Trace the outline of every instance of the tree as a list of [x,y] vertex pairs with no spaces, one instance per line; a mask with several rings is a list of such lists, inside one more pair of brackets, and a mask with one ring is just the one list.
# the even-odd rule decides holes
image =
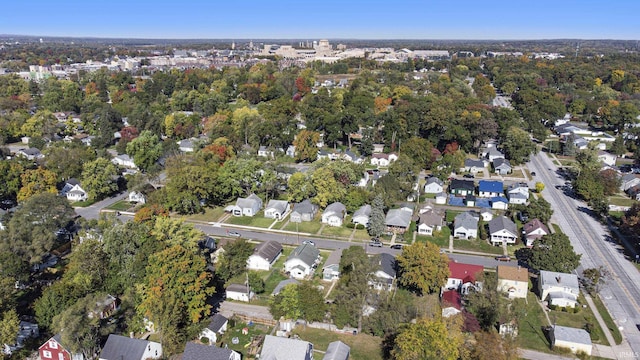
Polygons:
[[476,340],[471,351],[471,359],[476,360],[515,360],[519,358],[519,351],[514,337],[509,336],[503,337],[495,331],[482,331],[474,333],[475,340]]
[[499,319],[507,315],[507,303],[506,299],[503,295],[497,288],[497,275],[493,274],[489,274],[479,279],[483,283],[482,292],[472,292],[467,295],[467,304],[466,309],[475,316],[481,328],[486,331],[492,330]]
[[43,164],[46,169],[52,171],[56,174],[58,182],[65,181],[71,178],[80,178],[82,173],[83,165],[96,159],[96,154],[94,149],[83,144],[74,142],[68,144],[60,142],[48,147],[43,150],[44,157]]
[[25,135],[33,138],[52,137],[56,132],[58,121],[54,115],[50,111],[46,110],[41,110],[37,112],[22,125],[21,132]]
[[534,269],[539,270],[543,270],[566,273],[570,273],[578,267],[580,262],[581,254],[576,254],[571,244],[569,238],[563,233],[557,232],[552,234],[546,235],[539,239],[536,239],[531,250],[531,257],[528,264]]
[[83,165],[82,176],[82,185],[88,193],[90,199],[99,200],[104,198],[116,192],[118,189],[117,179],[119,174],[115,164],[105,158],[100,157],[93,161],[87,162]]
[[527,132],[518,127],[511,127],[507,132],[503,144],[503,149],[504,147],[506,157],[514,164],[519,164],[527,162],[530,155],[534,153],[535,149],[535,145]]
[[448,259],[446,255],[440,253],[438,246],[429,242],[426,243],[418,242],[411,245],[404,247],[402,253],[397,257],[399,275],[398,278],[400,284],[415,290],[420,294],[432,293],[441,289],[449,276]]
[[154,167],[156,162],[162,154],[162,145],[159,140],[157,135],[148,130],[144,130],[139,136],[128,143],[126,148],[127,154],[131,156],[138,167],[144,171],[149,171]]
[[150,233],[159,241],[163,242],[169,246],[174,245],[180,245],[185,248],[194,250],[196,249],[197,241],[203,238],[204,234],[201,230],[197,229],[190,223],[186,223],[181,219],[173,219],[169,217],[160,216],[155,218],[152,229]]
[[433,151],[434,147],[428,140],[421,138],[417,137],[413,137],[408,140],[402,143],[402,153],[406,155],[414,161],[416,165],[418,165],[420,169],[430,169],[432,165],[436,160]]
[[545,187],[544,183],[540,182],[536,182],[535,185],[535,189],[536,193],[541,194]]
[[372,263],[361,246],[352,246],[344,250],[339,264],[341,275],[340,279],[334,293],[334,303],[331,308],[332,317],[337,326],[341,328],[347,325],[360,327],[362,315],[362,308],[369,292],[369,286],[368,281],[370,274],[373,270]]
[[416,323],[408,325],[400,331],[395,339],[394,346],[392,353],[393,358],[397,360],[456,360],[460,355],[460,351],[463,341],[458,329],[451,325],[448,326],[444,319],[440,318],[429,319],[425,318],[420,318]]
[[553,210],[549,202],[548,202],[541,196],[535,197],[531,196],[529,201],[529,205],[524,208],[524,212],[528,214],[530,218],[537,218],[545,224],[549,222],[553,214]]
[[20,321],[17,313],[14,309],[10,309],[2,314],[2,321],[0,321],[0,343],[13,345],[16,341],[17,336],[20,329]]
[[225,251],[218,264],[216,271],[218,276],[225,281],[245,271],[247,258],[253,254],[254,249],[254,245],[248,242],[244,239],[239,239],[225,245],[224,249]]
[[18,201],[24,201],[38,194],[46,193],[53,194],[57,194],[56,183],[57,181],[55,173],[42,168],[38,168],[33,170],[26,170],[21,176],[21,180],[22,186],[17,195]]
[[346,195],[346,187],[335,179],[334,174],[329,168],[325,167],[314,170],[312,176],[312,185],[316,192],[316,196],[312,200],[322,208],[324,208],[331,203],[343,199]]
[[270,312],[274,318],[278,319],[282,317],[289,319],[295,320],[299,319],[301,314],[299,301],[298,284],[288,284],[281,290],[279,294],[272,298],[269,303]]
[[61,334],[61,339],[64,344],[69,347],[72,353],[81,353],[88,359],[100,350],[101,329],[99,316],[88,316],[88,314],[95,310],[96,303],[103,300],[105,294],[93,294],[78,300],[71,306],[67,308],[53,319],[52,327],[54,331]]
[[377,237],[381,236],[384,232],[386,227],[385,224],[386,219],[384,211],[384,202],[381,194],[377,194],[373,201],[370,217],[368,225],[368,231],[371,236]]
[[76,246],[70,256],[68,267],[63,277],[64,281],[68,284],[68,292],[77,299],[102,288],[102,281],[106,278],[108,271],[107,255],[104,251],[101,242],[95,239],[86,239],[80,244]]
[[296,149],[295,153],[295,157],[296,161],[307,162],[314,162],[317,158],[317,151],[318,153],[317,144],[319,141],[320,135],[318,132],[305,130],[301,130],[297,135],[293,143]]
[[19,163],[15,161],[4,160],[0,160],[0,183],[4,185],[0,187],[0,198],[9,198],[16,199],[19,191],[21,187],[21,176],[24,171],[23,166]]
[[311,283],[304,281],[298,287],[298,302],[300,309],[300,317],[308,322],[320,321],[324,318],[327,306],[324,301],[323,292]]
[[606,269],[602,266],[596,268],[589,268],[583,270],[582,278],[582,282],[585,288],[589,294],[593,296],[598,293],[602,284],[604,284],[606,277],[608,277],[608,273]]
[[256,271],[249,271],[248,274],[248,281],[250,289],[257,294],[262,294],[265,290],[265,284],[260,273]]

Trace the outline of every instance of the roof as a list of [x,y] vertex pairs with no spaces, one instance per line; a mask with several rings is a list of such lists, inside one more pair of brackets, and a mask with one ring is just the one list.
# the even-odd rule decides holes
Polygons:
[[509,161],[503,158],[497,158],[499,159],[495,159],[493,163],[494,164],[494,168],[506,167],[511,168]]
[[482,160],[470,159],[465,159],[464,162],[464,166],[467,167],[478,167],[482,168],[484,167],[484,163]]
[[554,337],[556,341],[563,341],[577,343],[581,344],[592,345],[591,339],[589,333],[583,329],[560,326],[556,325],[553,328]]
[[371,205],[367,204],[362,206],[354,212],[352,217],[354,218],[358,216],[366,216],[366,217],[370,216],[372,209]]
[[147,340],[126,337],[118,335],[110,334],[99,356],[101,359],[114,360],[141,360],[147,346],[150,342]]
[[342,256],[342,253],[343,249],[337,249],[330,253],[325,262],[324,267],[326,267],[332,265],[339,264]]
[[350,353],[350,347],[344,343],[340,341],[334,341],[329,344],[326,352],[322,360],[348,360]]
[[469,180],[453,179],[450,185],[450,189],[459,189],[474,190],[475,186],[474,182]]
[[213,331],[214,332],[218,332],[224,325],[224,324],[228,322],[228,319],[224,316],[218,313],[216,313],[213,317],[207,328]]
[[269,240],[258,245],[254,250],[254,255],[257,255],[266,260],[270,262],[274,260],[283,250],[281,243],[273,240]]
[[385,225],[390,226],[399,227],[403,227],[408,228],[411,221],[412,213],[408,211],[400,209],[392,209],[388,211],[385,220]]
[[527,234],[528,234],[538,229],[542,229],[544,231],[548,234],[549,234],[549,230],[547,226],[538,219],[536,218],[535,218],[523,225],[523,231]]
[[443,222],[443,218],[442,215],[432,210],[422,213],[419,217],[418,224],[423,224],[431,226],[441,226]]
[[241,208],[252,208],[254,204],[259,204],[261,203],[261,199],[256,195],[252,193],[252,194],[245,198],[238,198],[235,205]]
[[460,310],[462,306],[461,297],[460,293],[458,291],[452,290],[448,290],[450,291],[444,291],[442,294],[442,299],[443,307],[447,307],[451,306],[459,310]]
[[498,232],[502,230],[506,230],[510,232],[515,235],[517,235],[516,227],[515,223],[508,218],[504,216],[498,216],[493,219],[488,223],[489,227],[489,233],[492,234]]
[[182,360],[229,360],[233,351],[233,350],[210,345],[205,345],[192,342],[187,342],[184,352],[182,356]]
[[265,209],[265,210],[270,209],[274,209],[278,211],[280,213],[284,213],[287,208],[288,202],[284,200],[280,200],[271,199],[268,203]]
[[579,291],[579,285],[577,275],[573,274],[555,272],[540,270],[539,279],[542,288],[554,287],[555,286],[572,288],[570,289],[574,290]]
[[299,281],[295,279],[291,278],[290,279],[286,279],[279,282],[276,286],[272,292],[272,295],[278,295],[284,287],[290,284],[299,284]]
[[335,214],[341,217],[343,217],[346,213],[346,206],[343,204],[339,202],[335,202],[333,203],[328,205],[325,209],[322,215],[326,215]]
[[317,205],[313,204],[307,199],[299,203],[293,205],[293,212],[300,213],[300,214],[311,213],[315,213],[317,210]]
[[231,284],[227,286],[226,291],[230,291],[235,292],[246,294],[248,293],[248,289],[246,285],[240,284]]
[[307,353],[312,350],[313,345],[306,341],[288,338],[266,335],[260,355],[260,360],[298,360],[307,358]]
[[475,282],[477,274],[484,272],[484,267],[480,265],[468,264],[464,263],[460,263],[453,261],[449,261],[448,265],[450,274],[449,278],[454,279],[461,279],[464,283],[471,282]]
[[308,244],[303,244],[299,246],[291,253],[287,259],[287,261],[294,259],[299,259],[310,267],[314,264],[317,259],[319,255],[319,251],[313,244],[307,243]]
[[521,183],[514,183],[507,186],[507,191],[509,192],[521,189],[526,189],[528,192],[529,188],[529,187],[527,183],[519,182]]
[[396,259],[393,255],[386,253],[382,253],[377,256],[372,256],[371,261],[377,268],[377,270],[380,270],[387,274],[391,277],[396,277],[396,270],[397,264]]
[[521,267],[517,267],[502,265],[497,265],[497,273],[498,279],[510,280],[524,282],[528,282],[528,269]]
[[469,212],[464,212],[457,215],[454,220],[454,229],[462,227],[466,229],[476,229],[480,219],[473,214]]
[[502,193],[504,188],[503,183],[500,181],[498,181],[480,180],[479,183],[479,191],[483,192]]
[[434,176],[432,176],[426,180],[426,185],[428,185],[434,183],[438,184],[438,185],[442,186],[444,185],[443,181],[438,178]]
[[496,196],[498,197],[492,197],[491,200],[492,203],[496,203],[500,202],[504,203],[508,203],[508,199],[507,199],[504,197]]

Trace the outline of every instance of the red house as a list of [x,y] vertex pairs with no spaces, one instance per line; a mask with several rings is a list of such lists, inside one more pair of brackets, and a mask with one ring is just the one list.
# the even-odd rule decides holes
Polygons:
[[72,354],[70,350],[64,346],[61,342],[61,334],[57,334],[50,339],[39,347],[39,354],[41,360],[81,360],[84,358],[82,354]]
[[445,286],[444,285],[443,291],[448,290],[454,290],[459,291],[462,295],[466,295],[470,288],[477,289],[479,285],[476,278],[483,272],[484,268],[483,266],[470,264],[460,263],[453,261],[449,261],[448,268],[449,266],[450,275]]

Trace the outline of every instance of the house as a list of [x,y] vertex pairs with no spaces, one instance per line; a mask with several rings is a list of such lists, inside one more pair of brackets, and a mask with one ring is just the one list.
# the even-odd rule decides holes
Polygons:
[[353,213],[352,219],[352,223],[356,224],[360,224],[366,228],[368,225],[370,216],[372,209],[371,205],[367,204],[362,206]]
[[323,280],[327,281],[331,281],[339,279],[340,273],[340,268],[339,266],[342,255],[342,249],[337,249],[333,251],[328,257],[324,264],[323,271]]
[[620,188],[621,191],[625,191],[625,192],[629,189],[635,186],[640,185],[640,177],[636,174],[631,173],[629,174],[625,174],[625,175],[621,177]]
[[278,283],[270,295],[274,296],[278,295],[286,286],[290,284],[294,284],[298,285],[300,283],[299,281],[295,279],[290,278],[281,281]]
[[70,178],[70,179],[66,181],[64,186],[60,193],[61,196],[65,196],[68,200],[73,202],[80,201],[85,201],[88,199],[88,195],[86,191],[82,189],[78,180],[74,178]]
[[480,211],[480,216],[484,222],[488,222],[492,220],[494,216],[492,211],[488,209],[485,208]]
[[298,223],[303,221],[307,222],[312,221],[316,214],[318,210],[318,206],[311,203],[308,199],[294,205],[290,217],[290,221],[294,223]]
[[248,302],[255,296],[254,292],[250,290],[248,286],[243,284],[229,284],[226,289],[226,298],[229,299],[240,301]]
[[493,197],[490,199],[491,203],[491,209],[507,210],[509,202],[505,197],[497,196],[498,197]]
[[640,185],[636,185],[626,190],[627,195],[632,199],[637,200],[635,201],[640,201]]
[[329,224],[327,225],[336,227],[341,226],[347,213],[345,205],[339,202],[335,202],[328,205],[322,214],[321,219],[322,223]]
[[274,156],[274,151],[269,149],[265,146],[259,146],[259,148],[257,154],[258,156],[262,157],[266,157],[273,158]]
[[109,294],[96,303],[94,310],[88,313],[88,317],[91,318],[96,317],[100,319],[106,319],[112,316],[115,312],[119,310],[121,301],[116,297]]
[[518,329],[517,322],[515,319],[507,320],[499,317],[498,322],[498,334],[504,337],[507,335],[509,335],[514,338],[517,337],[518,333]]
[[373,149],[372,153],[380,153],[384,152],[384,144],[373,144]]
[[445,318],[456,315],[462,312],[462,300],[461,296],[459,292],[454,290],[443,291],[441,298],[442,317]]
[[56,334],[39,347],[38,352],[41,360],[84,360],[84,357],[82,353],[72,353],[69,347],[62,345],[61,334]]
[[350,150],[346,150],[342,156],[344,160],[358,164],[360,164],[364,163],[364,158],[354,153]]
[[526,247],[532,247],[535,240],[540,238],[550,233],[548,227],[538,219],[535,218],[524,224],[522,230]]
[[114,156],[111,161],[116,165],[127,168],[133,169],[137,169],[137,167],[134,162],[133,160],[129,155],[125,154],[119,154],[115,156]]
[[597,154],[597,158],[598,160],[606,165],[611,166],[615,166],[617,158],[617,156],[606,151],[600,150],[599,150]]
[[127,337],[118,335],[110,334],[99,356],[99,360],[134,360],[157,359],[162,358],[162,347],[160,343],[141,339]]
[[295,158],[295,151],[296,149],[294,145],[289,145],[285,151],[285,155],[293,158],[294,156]]
[[522,194],[523,193],[514,193],[508,195],[508,202],[509,204],[518,205],[526,205],[528,201],[528,197],[527,196]]
[[446,193],[442,192],[435,195],[435,203],[438,204],[446,204],[448,198]]
[[0,353],[7,355],[12,355],[14,351],[22,349],[25,345],[26,341],[32,338],[36,338],[40,335],[39,328],[37,324],[24,321],[19,321],[19,328],[14,342],[10,344],[0,344]]
[[464,212],[457,215],[454,220],[454,237],[461,239],[470,239],[478,237],[478,225],[479,219],[475,213],[469,212]]
[[460,169],[462,173],[463,172],[468,172],[474,174],[482,172],[486,166],[484,162],[485,161],[473,159],[465,159],[464,162],[464,166]]
[[489,162],[493,163],[498,159],[505,159],[505,157],[503,153],[498,150],[497,149],[496,147],[493,147],[489,148],[486,155]]
[[264,213],[264,217],[273,219],[280,220],[288,213],[290,209],[290,205],[287,201],[283,200],[279,200],[271,199],[265,208]]
[[369,285],[376,290],[385,290],[389,291],[393,289],[396,276],[397,263],[396,259],[393,255],[386,253],[382,253],[369,258],[374,268],[374,273],[373,271],[372,276],[368,281]]
[[497,289],[502,292],[507,293],[510,299],[517,298],[521,298],[526,299],[528,290],[529,279],[528,270],[520,266],[516,267],[501,265],[497,265],[497,276],[498,280]]
[[507,195],[517,194],[521,194],[526,196],[527,200],[528,199],[530,195],[530,191],[528,183],[520,182],[518,183],[514,183],[507,186]]
[[255,216],[259,212],[262,207],[263,203],[261,199],[256,195],[252,193],[252,194],[245,198],[238,198],[235,205],[229,206],[225,210],[229,209],[234,216]]
[[146,202],[146,197],[142,192],[136,191],[131,191],[128,196],[128,201],[132,203],[143,204],[147,203]]
[[504,186],[502,182],[500,181],[480,180],[478,187],[478,197],[488,198],[495,197],[503,195]]
[[271,268],[283,252],[283,247],[278,241],[270,240],[257,245],[253,254],[248,257],[247,262],[247,268],[250,270],[262,270],[266,271],[271,270]]
[[199,339],[202,340],[202,338],[207,338],[209,344],[215,344],[217,341],[218,335],[222,335],[227,331],[228,323],[228,319],[224,316],[217,312],[212,318],[209,324],[206,328],[202,330],[199,336]]
[[195,144],[193,143],[192,139],[184,139],[177,142],[178,147],[180,151],[185,153],[190,152],[194,152],[196,148]]
[[199,344],[194,342],[188,342],[182,355],[182,360],[241,360],[241,354],[233,350],[226,348],[221,348],[216,346]]
[[505,159],[501,158],[497,158],[493,163],[495,173],[501,175],[506,175],[512,172],[512,166],[511,166],[509,161]]
[[490,241],[492,245],[500,245],[504,243],[509,244],[515,244],[517,237],[517,232],[515,223],[508,218],[504,216],[499,216],[488,222],[489,228]]
[[292,277],[296,279],[303,279],[310,275],[314,272],[320,258],[319,250],[311,243],[307,243],[299,246],[290,254],[284,264],[284,270]]
[[262,347],[259,358],[265,360],[283,360],[287,359],[306,360],[313,360],[313,344],[309,342],[297,339],[280,337],[270,335],[266,335]]
[[477,281],[478,276],[482,274],[484,270],[484,266],[478,265],[461,263],[451,260],[450,260],[448,264],[450,275],[447,280],[447,281],[442,290],[453,290],[462,294],[465,295],[469,293],[469,291],[479,290],[481,286],[481,283]]
[[38,160],[44,158],[44,156],[40,151],[40,150],[36,148],[31,147],[29,148],[23,149],[19,149],[16,153],[17,156],[21,156],[26,158],[28,160]]
[[419,215],[418,222],[417,231],[419,235],[425,235],[432,236],[435,231],[441,231],[443,223],[443,215],[432,210],[423,213]]
[[395,233],[402,234],[406,232],[410,225],[412,216],[412,211],[408,211],[404,209],[390,209],[387,214],[385,220],[386,229],[388,233]]
[[449,186],[449,190],[451,194],[458,196],[465,196],[469,194],[473,195],[475,192],[475,186],[474,182],[469,180],[465,180],[453,179]]
[[398,158],[397,154],[393,153],[389,154],[381,153],[373,153],[369,164],[382,167],[387,167],[393,162],[397,160]]
[[579,284],[577,275],[573,274],[554,272],[541,270],[538,279],[539,291],[542,301],[548,301],[549,305],[574,308],[577,303],[577,299],[579,295]]
[[424,188],[424,193],[433,194],[438,194],[443,192],[444,190],[444,185],[443,181],[438,178],[434,176],[430,177],[426,181]]
[[197,244],[200,250],[208,251],[211,254],[217,250],[217,244],[216,239],[210,236],[206,235],[202,238],[202,239],[197,242]]
[[464,205],[468,207],[475,207],[476,205],[476,200],[477,200],[475,196],[471,194],[467,194],[464,198],[463,201]]
[[592,342],[589,333],[583,329],[555,325],[551,329],[551,333],[550,335],[552,347],[562,348],[571,350],[572,353],[576,353],[580,352],[585,354],[591,356],[592,352]]
[[350,355],[350,347],[341,341],[336,341],[329,343],[325,354],[322,360],[348,360]]

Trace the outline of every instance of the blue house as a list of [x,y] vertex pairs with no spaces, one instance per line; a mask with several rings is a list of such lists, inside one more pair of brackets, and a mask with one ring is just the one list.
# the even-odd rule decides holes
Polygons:
[[503,195],[504,187],[503,182],[499,181],[479,180],[479,197],[489,198],[501,196]]

